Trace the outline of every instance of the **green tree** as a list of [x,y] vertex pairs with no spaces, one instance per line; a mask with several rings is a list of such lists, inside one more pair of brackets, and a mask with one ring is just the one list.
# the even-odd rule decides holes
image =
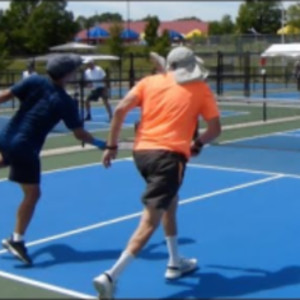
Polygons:
[[161,36],[157,38],[156,43],[150,50],[156,52],[161,55],[164,56],[166,56],[168,53],[170,49],[171,43],[168,30],[164,30],[162,35]]
[[232,20],[230,15],[224,15],[221,20],[222,21],[213,21],[209,23],[209,35],[214,35],[233,34],[235,30],[235,25]]
[[47,51],[49,47],[58,44],[64,43],[70,40],[72,40],[76,32],[78,32],[79,28],[78,24],[74,20],[73,13],[66,10],[67,1],[63,0],[50,1],[44,0],[38,5],[31,15],[25,27],[27,34],[26,48],[32,53],[41,53]]
[[296,4],[289,6],[286,12],[286,18],[287,24],[297,28],[300,28],[300,3],[296,3]]
[[157,43],[158,35],[158,29],[160,25],[160,21],[159,21],[158,17],[154,16],[148,16],[147,19],[147,23],[145,27],[145,40],[147,43],[148,47],[153,47]]
[[38,4],[39,0],[24,1],[12,0],[8,9],[4,13],[2,12],[0,19],[0,30],[5,36],[5,46],[7,50],[10,54],[22,54],[26,53],[26,49],[25,45],[27,38],[28,34],[26,31],[25,26],[33,12],[36,8]]
[[121,23],[116,22],[111,25],[109,30],[110,36],[107,41],[107,42],[110,52],[111,53],[118,56],[122,56],[125,52],[126,48],[125,48],[123,39],[121,38],[121,34],[123,30],[123,27]]
[[271,1],[249,0],[244,3],[240,5],[238,15],[236,19],[236,25],[238,33],[249,33],[249,31],[254,29],[257,32],[263,34],[275,34],[280,27],[281,23],[280,19],[281,15],[280,1]]

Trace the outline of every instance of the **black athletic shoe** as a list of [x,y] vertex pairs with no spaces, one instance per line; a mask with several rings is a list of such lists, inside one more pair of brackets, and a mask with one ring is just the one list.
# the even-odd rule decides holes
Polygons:
[[27,253],[27,249],[24,243],[24,241],[16,242],[11,239],[13,238],[10,238],[2,240],[2,246],[15,256],[17,258],[26,264],[30,265],[32,262],[31,258],[29,257]]

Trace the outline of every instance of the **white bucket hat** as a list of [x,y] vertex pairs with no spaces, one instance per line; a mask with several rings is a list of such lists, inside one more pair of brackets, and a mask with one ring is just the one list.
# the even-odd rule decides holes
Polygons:
[[199,57],[196,56],[192,50],[188,48],[183,46],[179,46],[170,51],[167,57],[167,71],[173,71],[175,79],[177,83],[185,83],[198,80],[201,81],[208,77],[209,72],[203,65],[203,60]]

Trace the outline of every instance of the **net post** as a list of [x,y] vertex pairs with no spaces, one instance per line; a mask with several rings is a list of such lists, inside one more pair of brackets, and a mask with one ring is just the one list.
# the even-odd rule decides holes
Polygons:
[[130,62],[129,77],[129,87],[131,88],[133,87],[135,83],[135,79],[134,64],[134,56],[132,52],[130,54]]
[[[84,129],[84,122],[85,124],[84,117],[84,70],[80,70],[79,88],[79,92],[80,108],[80,114],[83,126]],[[81,144],[83,148],[85,145],[85,144],[82,140]]]
[[263,98],[267,98],[267,76],[265,71],[264,69],[262,73],[263,85]]
[[263,101],[263,121],[266,122],[267,120],[267,106],[266,101]]
[[217,66],[216,83],[216,87],[217,93],[218,95],[222,95],[223,93],[222,81],[223,71],[223,53],[220,51],[218,51],[217,54]]
[[250,53],[248,50],[245,54],[244,59],[244,95],[245,97],[249,97],[250,95],[250,76],[251,78],[250,70],[251,72],[250,63]]

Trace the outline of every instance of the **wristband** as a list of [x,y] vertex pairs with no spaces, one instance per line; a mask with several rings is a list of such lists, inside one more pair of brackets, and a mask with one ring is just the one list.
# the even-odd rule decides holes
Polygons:
[[204,145],[204,143],[199,139],[198,138],[195,142],[195,144],[198,148],[202,148]]
[[97,147],[102,150],[105,150],[107,146],[105,141],[95,138],[94,137],[91,143],[93,145]]

